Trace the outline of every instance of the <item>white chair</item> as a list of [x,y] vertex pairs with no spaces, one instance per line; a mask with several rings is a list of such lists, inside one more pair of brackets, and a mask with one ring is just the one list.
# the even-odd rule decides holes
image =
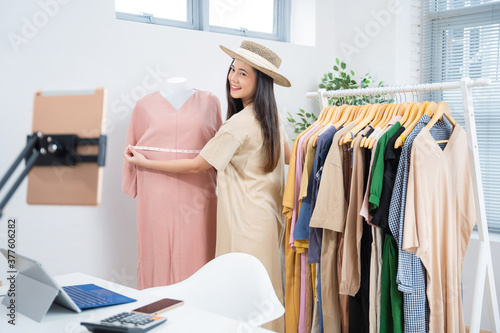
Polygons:
[[209,262],[187,279],[174,285],[150,288],[144,290],[159,297],[184,300],[185,304],[244,322],[254,327],[264,324],[280,317],[284,314],[284,309],[273,288],[271,281],[263,264],[254,256],[243,253],[229,253],[218,257]]

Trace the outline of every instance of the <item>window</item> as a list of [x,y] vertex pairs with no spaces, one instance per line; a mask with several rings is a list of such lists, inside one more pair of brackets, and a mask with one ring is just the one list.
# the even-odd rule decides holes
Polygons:
[[115,0],[115,9],[117,13],[117,18],[120,19],[129,20],[147,23],[167,25],[186,28],[194,28],[192,9],[192,0],[143,0],[139,1],[135,0]]
[[200,30],[282,41],[289,41],[291,6],[290,1],[282,0],[161,0],[115,0],[116,17],[120,19]]
[[[475,79],[486,77],[492,79],[492,85],[486,88],[473,88],[473,98],[478,139],[480,160],[488,225],[491,231],[500,231],[500,85],[500,1],[482,0],[425,0],[423,8],[422,53],[422,69],[421,78],[423,82],[459,81],[463,76]],[[434,99],[441,99],[447,101],[452,111],[454,118],[465,128],[461,95],[460,90],[447,90],[433,95]]]

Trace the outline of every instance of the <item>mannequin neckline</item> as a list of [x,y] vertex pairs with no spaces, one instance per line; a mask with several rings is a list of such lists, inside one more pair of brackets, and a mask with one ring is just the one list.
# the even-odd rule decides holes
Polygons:
[[193,97],[194,96],[198,93],[198,89],[192,88],[190,89],[194,90],[194,91],[179,108],[180,109],[176,109],[171,103],[160,91],[156,91],[160,96],[160,97],[168,103],[171,108],[177,112],[181,110]]

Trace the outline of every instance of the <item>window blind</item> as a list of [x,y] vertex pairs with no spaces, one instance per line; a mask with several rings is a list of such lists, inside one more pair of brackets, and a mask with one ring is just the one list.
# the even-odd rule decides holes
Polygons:
[[[421,79],[422,83],[435,82],[457,81],[464,77],[475,79],[489,77],[492,81],[492,86],[481,88],[473,88],[473,99],[478,140],[480,161],[489,231],[500,232],[500,42],[500,1],[479,0],[425,0],[422,9],[422,28]],[[444,100],[449,104],[453,117],[465,128],[461,90],[446,90],[426,94],[425,99]]]

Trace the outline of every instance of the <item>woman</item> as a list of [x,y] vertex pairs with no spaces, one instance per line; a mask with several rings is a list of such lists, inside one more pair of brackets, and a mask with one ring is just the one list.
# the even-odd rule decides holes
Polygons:
[[[137,166],[175,173],[194,173],[203,171],[213,167],[218,171],[217,238],[216,243],[216,256],[231,252],[242,252],[254,255],[263,263],[267,270],[279,299],[283,302],[283,296],[280,259],[280,248],[283,242],[284,226],[281,211],[281,202],[285,183],[284,164],[288,162],[290,151],[289,141],[280,120],[273,89],[273,82],[290,88],[290,82],[277,71],[282,61],[275,53],[261,45],[248,41],[243,41],[236,53],[220,45],[221,49],[234,59],[227,75],[226,89],[228,104],[227,120],[217,133],[194,159],[173,160],[167,161],[149,160],[131,147],[127,147],[124,156],[131,163]],[[283,331],[283,317],[271,323],[270,328],[277,331]]]

